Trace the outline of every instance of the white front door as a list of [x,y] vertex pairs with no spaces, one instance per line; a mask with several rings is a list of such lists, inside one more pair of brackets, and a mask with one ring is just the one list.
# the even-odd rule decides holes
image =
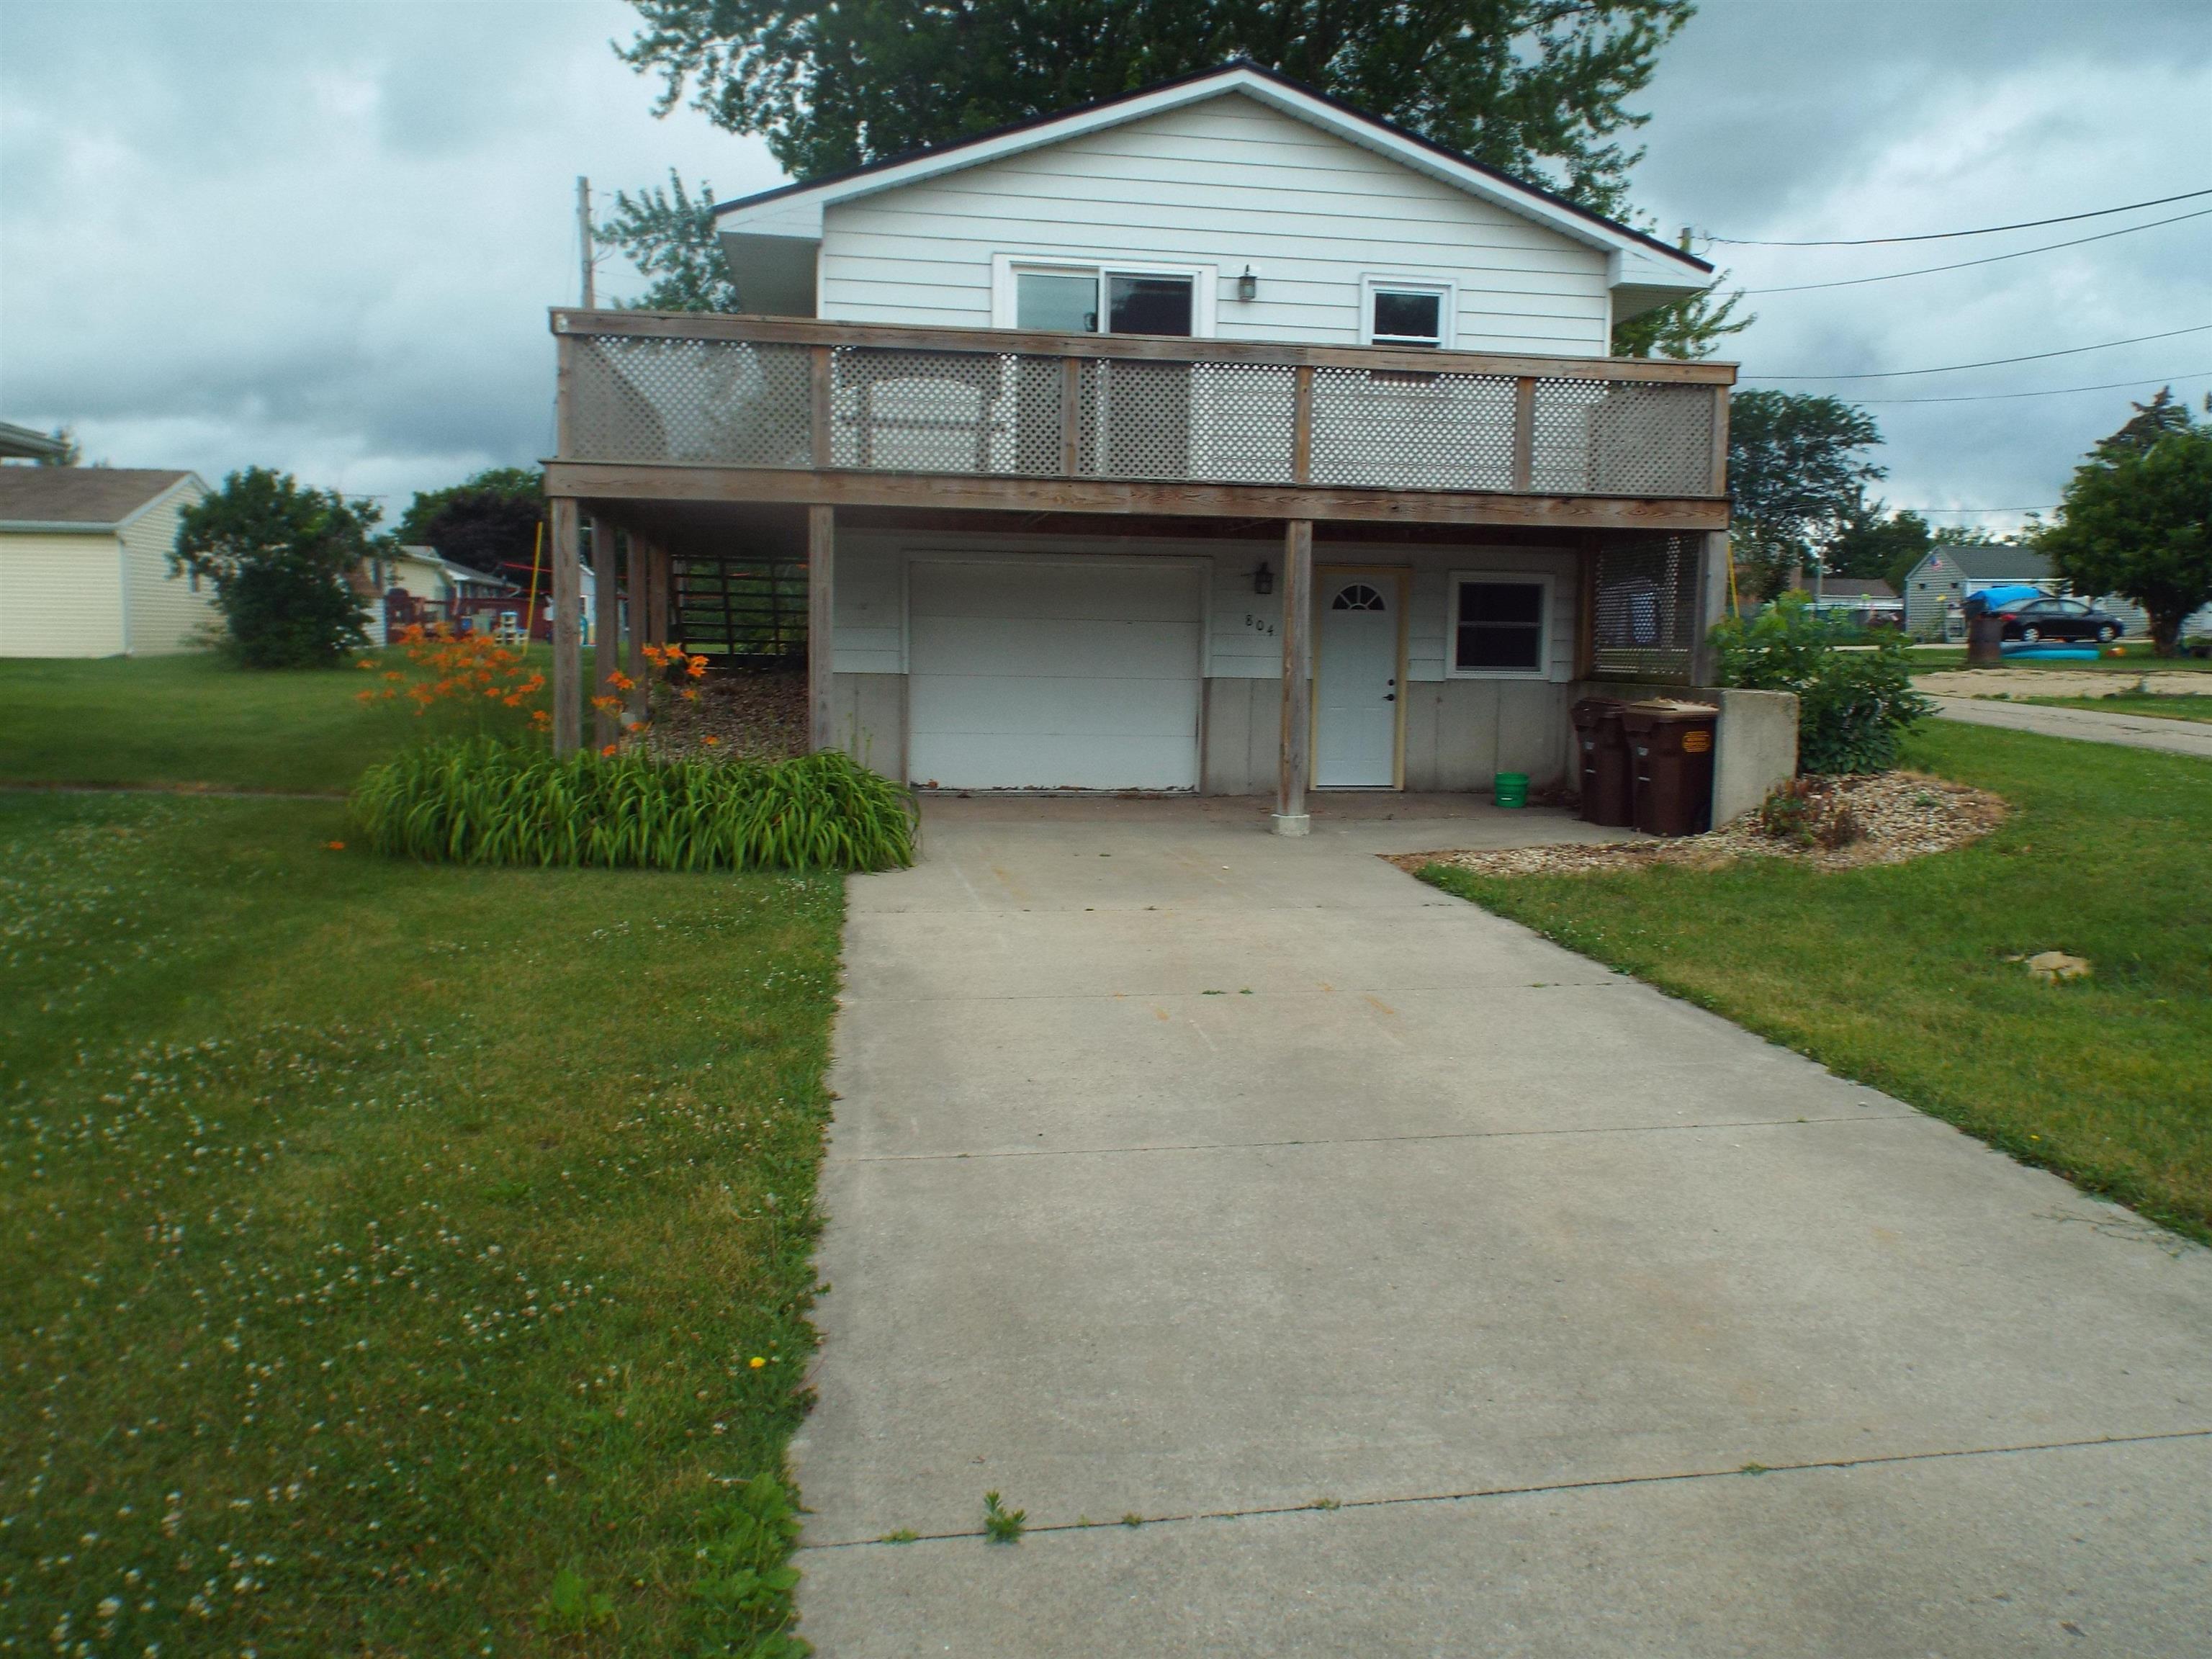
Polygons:
[[1314,782],[1320,787],[1395,787],[1396,784],[1401,586],[1395,573],[1328,574],[1316,586],[1318,610]]

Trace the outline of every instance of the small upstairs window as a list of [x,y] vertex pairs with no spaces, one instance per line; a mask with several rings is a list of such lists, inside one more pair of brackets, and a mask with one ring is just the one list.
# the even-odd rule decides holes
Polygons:
[[1394,347],[1441,348],[1449,344],[1450,289],[1448,285],[1370,279],[1365,283],[1364,330],[1368,343]]

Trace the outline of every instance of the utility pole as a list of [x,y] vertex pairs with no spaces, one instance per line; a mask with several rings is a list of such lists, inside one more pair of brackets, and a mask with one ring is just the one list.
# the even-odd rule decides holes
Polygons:
[[577,177],[577,211],[580,247],[581,282],[580,285],[581,306],[586,309],[595,309],[595,292],[593,232],[591,211],[591,194],[588,176]]

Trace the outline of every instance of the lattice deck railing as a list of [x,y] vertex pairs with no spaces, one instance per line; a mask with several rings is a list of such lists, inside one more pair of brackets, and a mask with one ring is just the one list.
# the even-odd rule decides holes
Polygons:
[[562,460],[1006,477],[1637,497],[1711,498],[1723,494],[1729,366],[1631,360],[1494,357],[1454,352],[887,327],[775,319],[632,313],[556,312],[562,369]]

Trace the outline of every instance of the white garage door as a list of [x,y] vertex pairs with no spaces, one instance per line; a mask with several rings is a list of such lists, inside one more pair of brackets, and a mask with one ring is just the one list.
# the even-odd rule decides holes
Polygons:
[[915,783],[945,787],[1184,790],[1198,787],[1201,606],[1200,574],[1194,568],[1004,562],[968,563],[921,559],[911,566],[908,598],[909,775]]

